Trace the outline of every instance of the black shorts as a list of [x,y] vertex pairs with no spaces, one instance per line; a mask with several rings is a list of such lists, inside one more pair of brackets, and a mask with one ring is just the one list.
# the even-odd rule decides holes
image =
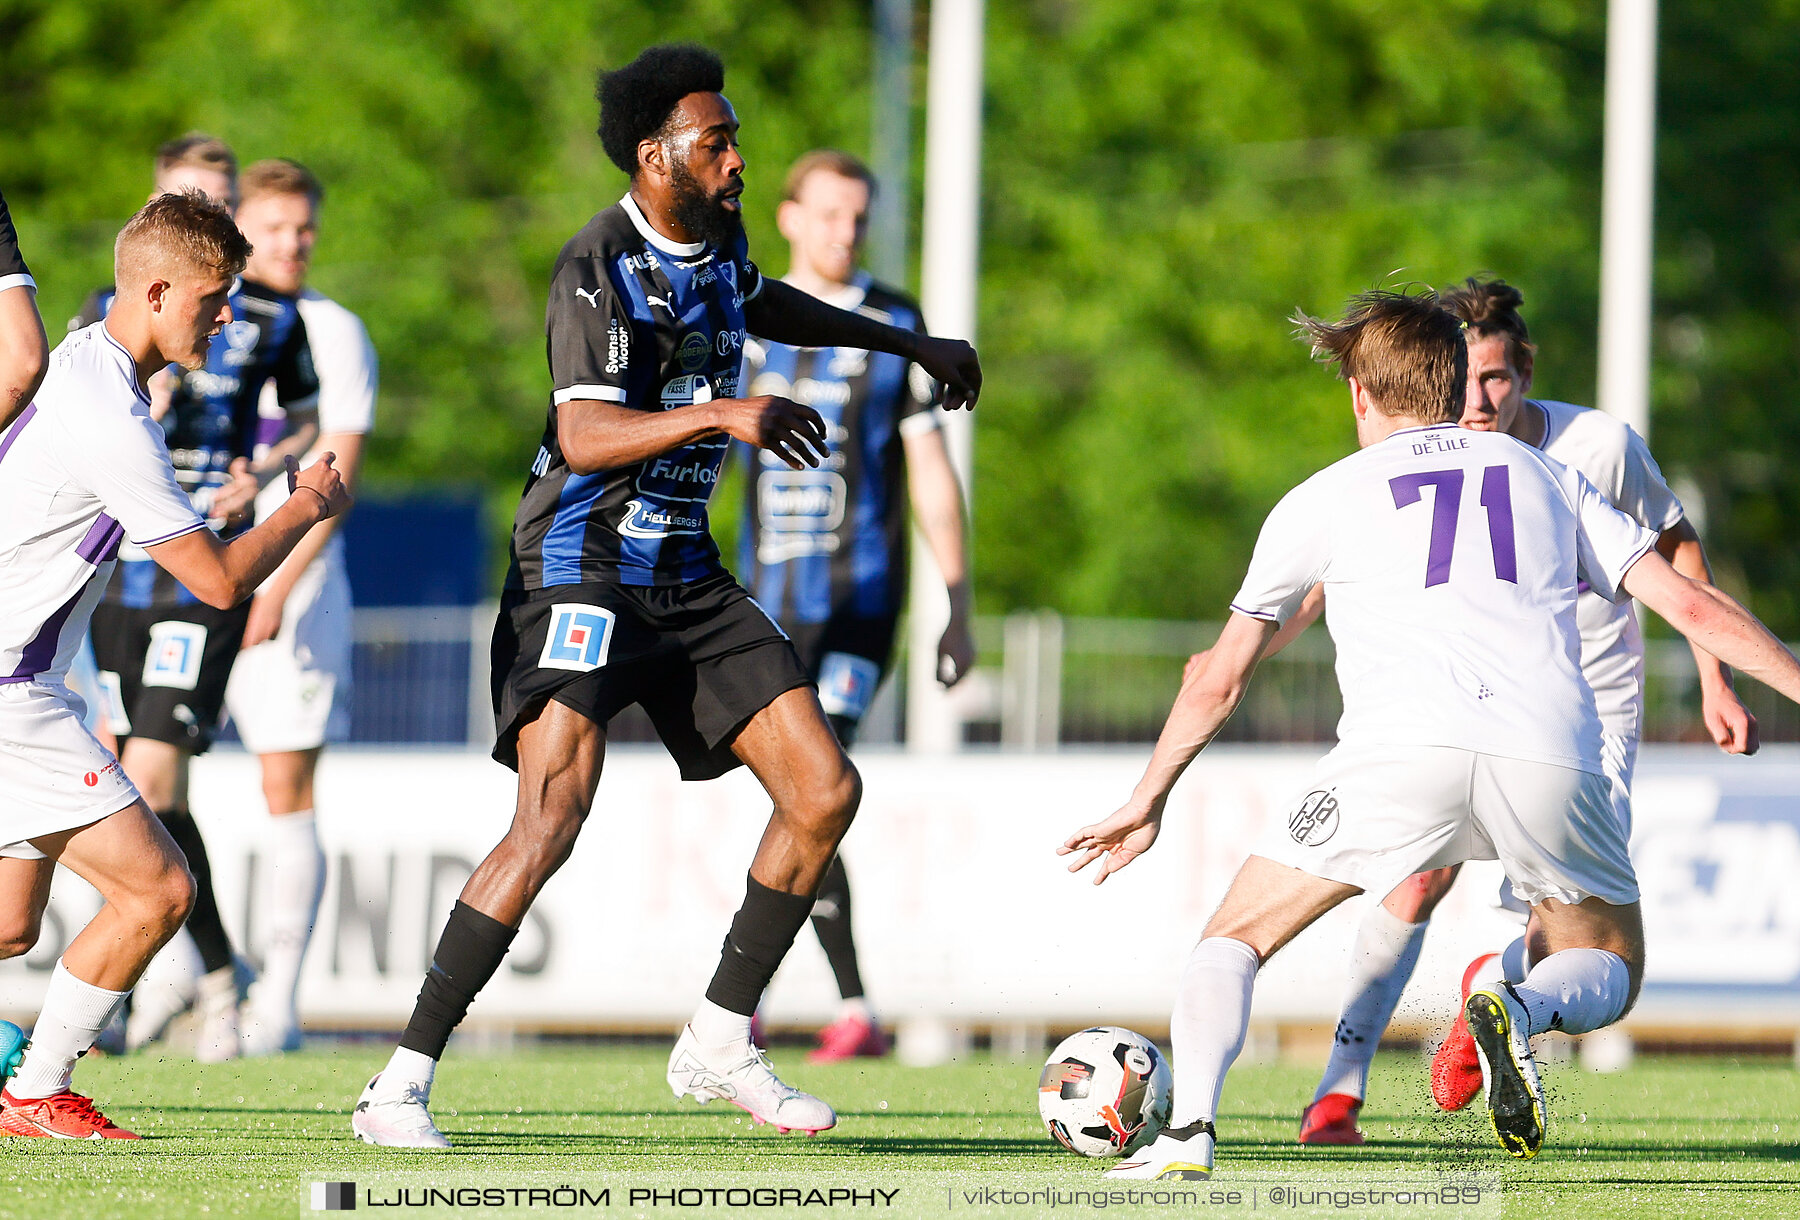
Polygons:
[[815,623],[791,624],[786,628],[809,677],[818,685],[821,706],[846,749],[852,744],[858,727],[888,670],[896,634],[897,616],[866,618],[845,615]]
[[517,732],[554,699],[604,727],[616,714],[635,703],[643,707],[687,781],[723,775],[741,763],[729,746],[745,723],[784,692],[811,684],[788,639],[733,578],[725,574],[691,586],[646,588],[609,583],[567,585],[536,591],[508,590],[503,597],[492,643],[493,696],[499,737],[492,756],[517,771]]
[[103,603],[95,608],[90,624],[90,634],[103,689],[103,719],[119,738],[140,737],[176,745],[198,756],[209,749],[219,726],[227,683],[242,641],[251,606],[248,601],[229,610],[219,610],[201,603],[180,607],[133,608]]

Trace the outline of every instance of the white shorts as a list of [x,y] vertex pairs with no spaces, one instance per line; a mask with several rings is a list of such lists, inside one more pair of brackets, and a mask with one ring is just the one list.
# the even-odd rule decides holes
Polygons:
[[307,750],[348,738],[352,643],[352,607],[348,580],[341,557],[333,548],[310,565],[296,583],[286,603],[278,636],[239,653],[226,690],[226,707],[246,748],[257,754]]
[[1639,891],[1607,777],[1556,765],[1495,756],[1447,747],[1338,747],[1319,762],[1310,785],[1267,830],[1254,854],[1382,896],[1412,874],[1473,859],[1500,859],[1519,898],[1534,904],[1550,897],[1572,904],[1593,896],[1620,906],[1637,901]]
[[63,684],[28,682],[0,684],[0,856],[38,860],[44,856],[27,840],[89,825],[139,800],[139,794],[114,757],[84,725],[85,703]]
[[[1639,739],[1603,732],[1602,741],[1602,766],[1610,788],[1610,802],[1615,817],[1628,844],[1632,825],[1631,790]],[[1518,917],[1529,915],[1529,904],[1516,894],[1509,878],[1502,878],[1498,892],[1497,904],[1500,909]]]

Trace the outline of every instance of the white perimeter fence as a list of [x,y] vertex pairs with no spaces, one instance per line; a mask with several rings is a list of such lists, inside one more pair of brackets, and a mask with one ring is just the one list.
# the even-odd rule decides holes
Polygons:
[[[1177,788],[1158,848],[1101,888],[1066,873],[1053,848],[1073,828],[1111,812],[1129,793],[1147,754],[1143,749],[1048,753],[1001,750],[930,758],[877,749],[858,752],[867,796],[845,848],[869,995],[883,1016],[922,1038],[985,1030],[1025,1046],[1052,1030],[1102,1021],[1165,1029],[1179,967],[1226,884],[1267,821],[1285,818],[1320,747],[1225,747],[1206,752]],[[768,808],[753,779],[741,770],[715,783],[683,784],[661,750],[620,748],[612,753],[591,820],[571,859],[531,912],[506,963],[474,1007],[471,1027],[588,1030],[672,1029],[692,1010],[712,971]],[[1640,761],[1634,850],[1644,894],[1651,969],[1635,1028],[1800,1030],[1800,747],[1774,747],[1755,759],[1725,759],[1705,747],[1648,747]],[[478,752],[338,750],[327,755],[318,781],[318,818],[330,866],[323,911],[303,977],[302,1010],[313,1028],[398,1028],[409,1013],[438,931],[469,872],[507,828],[515,778]],[[226,922],[253,959],[262,945],[267,826],[254,758],[226,748],[197,761],[191,803],[208,839]],[[1515,927],[1493,907],[1497,869],[1472,865],[1435,920],[1398,1023],[1422,1033],[1449,1017],[1463,964],[1511,939]],[[1255,997],[1258,1026],[1320,1027],[1334,1022],[1359,898],[1304,934],[1265,968]],[[0,964],[0,1013],[31,1014],[60,948],[95,908],[94,893],[67,875],[59,878],[41,946],[28,957]],[[765,1009],[772,1024],[821,1022],[836,1006],[830,975],[810,931],[804,929]]]

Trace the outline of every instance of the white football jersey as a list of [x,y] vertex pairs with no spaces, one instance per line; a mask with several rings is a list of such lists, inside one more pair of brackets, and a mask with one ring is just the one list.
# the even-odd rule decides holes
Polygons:
[[160,425],[150,418],[148,397],[138,382],[133,360],[100,322],[70,334],[54,351],[37,397],[0,436],[0,682],[61,682],[84,635],[92,609],[102,595],[121,540],[148,547],[206,527],[177,484]]
[[[1556,401],[1531,400],[1545,414],[1546,430],[1542,450],[1560,462],[1581,472],[1613,506],[1659,534],[1683,519],[1683,505],[1668,486],[1642,438],[1625,423],[1603,412]],[[1607,733],[1636,740],[1641,730],[1641,700],[1644,660],[1642,635],[1630,599],[1613,602],[1592,592],[1583,592],[1577,607],[1583,673],[1595,692],[1600,717]]]
[[1601,728],[1593,693],[1581,675],[1576,609],[1578,580],[1609,599],[1620,598],[1623,574],[1654,545],[1656,535],[1611,507],[1584,477],[1508,436],[1441,425],[1405,429],[1328,467],[1289,492],[1267,517],[1233,611],[1268,620],[1285,622],[1315,584],[1323,584],[1345,711],[1337,730],[1341,744],[1438,745],[1601,772]]
[[[302,291],[298,302],[320,387],[317,408],[321,436],[337,433],[368,433],[373,427],[378,384],[378,359],[362,321],[347,308],[309,288]],[[288,495],[285,478],[277,476],[259,493],[256,503],[257,520],[264,520],[282,504]],[[258,411],[265,419],[284,418],[286,413],[277,399],[273,381],[264,387]],[[323,447],[317,446],[299,462],[302,469],[316,461]],[[341,531],[332,533],[327,554],[337,552],[342,546]]]

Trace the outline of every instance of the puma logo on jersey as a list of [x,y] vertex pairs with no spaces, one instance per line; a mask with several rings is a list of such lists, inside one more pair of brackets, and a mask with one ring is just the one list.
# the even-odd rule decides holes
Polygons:
[[592,291],[576,288],[576,295],[588,301],[591,306],[597,309],[598,305],[599,290],[596,289]]
[[647,302],[653,305],[660,305],[674,317],[676,311],[673,309],[672,299],[667,299],[655,296],[651,296],[647,294],[646,297]]

